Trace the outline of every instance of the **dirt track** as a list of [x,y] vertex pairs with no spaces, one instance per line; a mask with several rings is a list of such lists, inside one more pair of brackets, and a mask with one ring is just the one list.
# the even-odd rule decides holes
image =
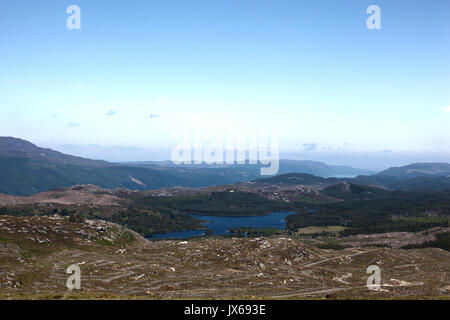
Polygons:
[[[101,292],[111,294],[135,295],[150,298],[300,298],[322,298],[329,295],[339,298],[355,298],[370,297],[377,298],[419,296],[426,297],[449,296],[450,272],[450,253],[439,249],[408,250],[366,247],[340,250],[323,250],[306,245],[300,241],[284,237],[244,239],[209,239],[194,241],[168,241],[150,242],[143,239],[130,243],[121,241],[122,231],[111,224],[96,222],[73,224],[61,219],[47,220],[43,217],[28,217],[24,220],[0,217],[0,238],[0,287],[4,298],[26,293],[35,296],[52,293],[66,294],[65,282],[68,276],[65,271],[70,264],[78,264],[82,272],[82,294]],[[372,291],[365,286],[368,275],[365,271],[369,265],[377,265],[381,268],[382,290]],[[47,234],[41,234],[33,227],[38,222],[33,219],[40,219],[40,225],[47,225]],[[66,242],[60,243],[60,236],[68,238]],[[31,230],[40,236],[30,236]]]

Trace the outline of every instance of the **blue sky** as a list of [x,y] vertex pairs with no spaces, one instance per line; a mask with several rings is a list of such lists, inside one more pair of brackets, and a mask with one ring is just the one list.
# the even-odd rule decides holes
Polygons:
[[[43,1],[1,0],[0,8],[0,135],[22,137],[44,146],[75,154],[120,161],[167,158],[175,131],[188,131],[199,125],[208,129],[230,128],[244,135],[250,134],[262,126],[279,130],[282,155],[364,166],[364,154],[370,154],[384,165],[431,158],[441,161],[450,161],[450,72],[450,2],[445,0],[425,1],[348,1],[254,1],[246,0],[170,1],[91,1]],[[381,7],[381,30],[367,30],[367,7],[372,3]],[[81,30],[68,30],[66,8],[73,3],[81,8]]]

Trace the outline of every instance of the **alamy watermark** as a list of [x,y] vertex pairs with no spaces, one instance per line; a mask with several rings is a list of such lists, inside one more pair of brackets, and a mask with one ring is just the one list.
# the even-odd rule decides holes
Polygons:
[[367,8],[366,13],[371,15],[367,18],[366,24],[368,29],[371,30],[380,30],[381,28],[381,10],[379,6],[375,5],[371,5]]
[[381,270],[379,266],[375,265],[371,265],[366,269],[366,273],[372,274],[369,276],[367,280],[366,285],[369,290],[380,290],[381,288]]
[[71,5],[66,9],[66,13],[71,15],[67,18],[66,23],[66,25],[67,29],[72,30],[80,30],[81,28],[81,10],[79,6],[75,5]]
[[278,134],[275,132],[262,131],[250,135],[238,134],[226,130],[216,134],[207,134],[199,128],[193,132],[178,133],[174,137],[175,145],[172,149],[171,156],[172,163],[179,165],[184,164],[204,164],[208,165],[219,164],[229,165],[238,164],[260,165],[260,175],[274,175],[278,173],[279,167],[279,151]]
[[[65,13],[70,14],[66,21],[66,27],[70,30],[81,30],[81,10],[79,6],[73,4],[68,6]],[[370,15],[366,21],[366,25],[369,30],[381,30],[381,8],[377,5],[371,5],[366,9],[366,13]]]
[[79,266],[75,264],[71,265],[67,268],[66,273],[71,274],[73,275],[69,276],[66,282],[66,285],[69,290],[71,290],[75,289],[80,290],[81,288],[81,270]]

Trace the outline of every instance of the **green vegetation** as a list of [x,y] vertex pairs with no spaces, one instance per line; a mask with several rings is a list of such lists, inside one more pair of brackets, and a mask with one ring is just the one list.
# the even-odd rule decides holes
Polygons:
[[408,249],[425,248],[433,247],[440,248],[447,251],[450,251],[450,232],[444,232],[446,233],[441,233],[436,235],[437,239],[433,241],[428,241],[421,244],[412,244],[401,247],[404,249]]
[[256,194],[236,191],[237,192],[216,192],[209,194],[202,194],[191,196],[169,197],[149,197],[135,196],[131,198],[134,204],[126,209],[103,219],[123,225],[147,237],[151,237],[155,233],[164,233],[184,230],[205,229],[204,225],[202,225],[200,220],[192,217],[188,214],[201,214],[231,216],[248,216],[268,214],[275,211],[289,210],[293,207],[289,204],[278,201],[270,200]]
[[45,215],[49,215],[50,211],[39,210],[38,208],[29,206],[19,205],[21,206],[8,207],[4,206],[0,208],[0,215],[21,216]]
[[132,232],[128,231],[124,231],[120,232],[116,228],[115,230],[114,229],[111,231],[119,233],[119,236],[115,238],[113,242],[109,240],[103,238],[103,236],[108,235],[104,232],[100,232],[100,236],[93,239],[93,241],[97,244],[104,246],[122,246],[122,247],[134,242],[136,239]]
[[298,234],[305,235],[321,234],[325,233],[329,234],[338,235],[338,234],[346,229],[346,227],[340,226],[310,226],[312,227],[299,228],[297,232]]
[[155,233],[165,233],[174,231],[199,229],[204,227],[199,220],[185,214],[169,212],[158,212],[146,210],[140,210],[134,207],[130,207],[125,211],[115,214],[108,218],[106,220],[125,226],[130,229],[135,231],[146,237],[150,237]]
[[450,216],[446,216],[448,217],[406,217],[394,218],[393,221],[401,222],[420,223],[441,223],[445,224],[450,222]]
[[315,245],[316,247],[321,249],[336,250],[342,250],[346,248],[346,247],[341,245],[337,243],[331,242],[328,242],[324,243],[320,243]]
[[155,233],[164,233],[185,230],[203,229],[205,228],[198,219],[193,218],[188,214],[201,214],[231,216],[245,216],[262,215],[277,211],[288,210],[292,208],[291,205],[278,201],[270,200],[253,193],[237,192],[216,192],[209,194],[201,194],[192,196],[170,197],[132,197],[134,205],[129,207],[124,211],[105,218],[105,219],[125,226],[147,237]]
[[82,214],[70,213],[69,217],[69,221],[75,223],[83,223],[85,220]]
[[287,229],[294,231],[304,227],[320,226],[340,226],[348,228],[340,232],[341,236],[369,233],[379,233],[401,231],[417,232],[435,227],[448,227],[450,212],[450,191],[441,192],[425,191],[411,191],[409,192],[391,192],[382,198],[364,200],[358,199],[312,206],[317,212],[306,212],[298,209],[299,213],[287,217]]
[[106,207],[103,211],[109,213],[100,212],[89,207],[71,206],[65,206],[45,208],[41,208],[31,205],[22,205],[12,207],[0,207],[0,215],[21,216],[47,216],[55,214],[69,217],[68,220],[73,223],[81,223],[88,219],[100,219],[110,221],[122,225],[147,237],[151,236],[154,233],[163,233],[182,230],[204,228],[200,220],[193,218],[189,215],[162,208],[160,212],[144,206],[131,206],[121,209],[114,209],[118,212],[114,212]]
[[[24,157],[9,157],[0,155],[0,193],[22,196],[32,194],[57,188],[68,187],[79,184],[93,184],[105,188],[126,188],[134,190],[146,190],[177,186],[198,187],[211,185],[228,184],[242,181],[243,177],[238,175],[234,169],[211,169],[205,168],[187,169],[183,171],[172,168],[167,168],[155,166],[131,166],[103,163],[91,166],[45,161],[41,159],[32,159]],[[134,177],[143,183],[142,184],[134,183],[130,177]]]
[[291,173],[287,174],[283,174],[272,177],[255,180],[257,182],[264,183],[268,183],[275,184],[280,183],[294,185],[308,185],[322,183],[336,183],[340,181],[339,179],[335,178],[324,178],[305,173]]
[[291,205],[280,201],[270,200],[254,193],[249,193],[237,191],[233,192],[214,192],[210,194],[202,194],[190,196],[172,197],[137,197],[131,198],[139,205],[144,205],[155,209],[159,211],[179,212],[193,214],[221,215],[222,216],[251,216],[268,214],[277,211],[287,211],[292,209]]
[[299,198],[298,196],[297,202],[300,203],[307,205],[312,204],[312,205],[323,204],[332,202],[336,202],[338,200],[330,199],[321,199],[316,197],[306,196],[300,196]]
[[[450,191],[387,191],[382,189],[342,183],[331,188],[326,188],[328,193],[336,195],[348,195],[344,201],[315,201],[303,196],[294,203],[271,200],[254,193],[238,191],[226,191],[179,196],[162,197],[135,195],[127,195],[121,203],[124,207],[108,206],[30,205],[0,206],[0,215],[25,216],[58,214],[69,217],[70,222],[79,223],[87,219],[103,219],[123,225],[147,237],[157,233],[163,233],[182,230],[205,229],[200,220],[193,218],[188,214],[199,214],[229,216],[248,216],[263,215],[278,211],[295,211],[299,213],[287,216],[287,232],[319,236],[341,236],[402,231],[417,232],[436,227],[448,227],[450,222]],[[269,230],[250,230],[251,234],[267,235],[277,233]]]
[[326,188],[321,191],[321,192],[329,196],[345,200],[358,199],[370,199],[379,198],[385,196],[390,192],[386,190],[381,188],[380,188],[363,185],[359,185],[351,183],[347,183],[343,182]]

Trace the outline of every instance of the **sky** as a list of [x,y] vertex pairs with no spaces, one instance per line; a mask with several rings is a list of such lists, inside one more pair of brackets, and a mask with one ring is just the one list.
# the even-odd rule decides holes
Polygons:
[[[127,1],[79,0],[1,0],[0,5],[0,136],[12,136],[25,139],[42,146],[77,155],[113,161],[167,160],[176,138],[200,129],[209,136],[232,132],[235,136],[248,137],[261,130],[273,130],[278,132],[281,157],[316,160],[369,168],[378,168],[418,161],[450,161],[450,4],[449,0],[419,1],[345,0],[290,1],[238,0]],[[366,11],[370,5],[378,5],[381,11],[381,29],[368,30],[366,22],[370,15]],[[81,30],[69,30],[65,21],[71,16],[66,11],[71,4],[80,7]]]

